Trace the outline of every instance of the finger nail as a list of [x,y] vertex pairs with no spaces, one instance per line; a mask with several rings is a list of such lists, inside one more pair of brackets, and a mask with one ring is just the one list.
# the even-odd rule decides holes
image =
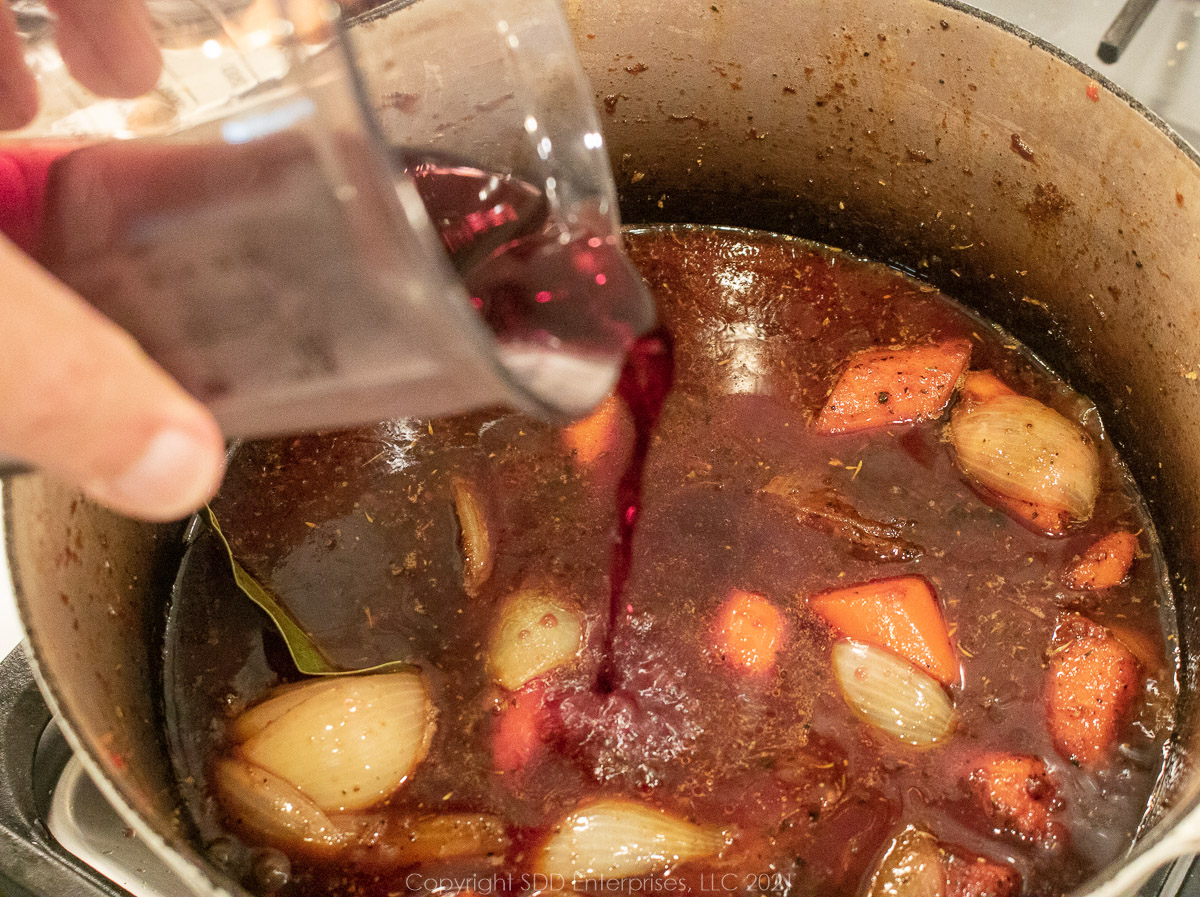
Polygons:
[[93,497],[128,513],[154,520],[171,520],[188,514],[206,501],[215,490],[223,465],[223,454],[219,447],[187,430],[173,427],[159,431],[151,440],[142,455],[122,473],[87,490]]

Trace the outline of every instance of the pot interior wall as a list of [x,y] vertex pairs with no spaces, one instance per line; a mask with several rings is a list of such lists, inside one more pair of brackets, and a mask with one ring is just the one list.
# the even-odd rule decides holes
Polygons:
[[[690,221],[760,227],[821,240],[912,270],[1009,328],[1096,400],[1145,493],[1168,555],[1179,605],[1188,609],[1200,558],[1200,440],[1196,440],[1200,358],[1200,170],[1191,156],[1120,97],[1048,51],[960,8],[922,0],[718,0],[702,4],[625,0],[586,4],[571,0],[567,9],[600,107],[627,222]],[[35,658],[55,699],[117,790],[173,845],[186,852],[157,723],[157,640],[168,591],[160,574],[177,559],[177,530],[140,526],[110,516],[41,477],[12,482],[5,495],[9,551]],[[389,96],[437,90],[436,72],[371,69],[371,49],[421,7],[398,2],[364,17],[353,31],[389,134],[436,133],[437,123],[422,120],[420,105],[388,103]],[[1181,613],[1182,692],[1177,739],[1152,814],[1157,819],[1192,806],[1198,787],[1190,760],[1199,728],[1195,696],[1200,614]]]

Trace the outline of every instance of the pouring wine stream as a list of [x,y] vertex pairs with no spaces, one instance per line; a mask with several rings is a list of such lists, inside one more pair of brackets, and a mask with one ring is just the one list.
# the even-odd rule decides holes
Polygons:
[[629,410],[634,424],[634,441],[629,458],[616,487],[617,534],[610,561],[610,610],[598,687],[603,692],[610,692],[615,688],[614,651],[615,632],[622,613],[632,614],[633,606],[626,604],[624,595],[632,567],[632,546],[641,510],[644,473],[654,431],[674,379],[673,343],[669,331],[660,326],[634,343],[631,347],[616,388],[616,394]]

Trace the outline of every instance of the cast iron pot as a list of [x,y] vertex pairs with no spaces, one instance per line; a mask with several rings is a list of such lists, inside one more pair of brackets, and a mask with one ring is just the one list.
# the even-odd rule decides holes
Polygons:
[[[1081,889],[1097,897],[1129,894],[1161,863],[1200,850],[1200,771],[1192,760],[1200,741],[1200,621],[1190,589],[1200,572],[1200,158],[1152,115],[1089,70],[1024,33],[948,0],[607,0],[568,0],[568,10],[602,115],[627,222],[685,221],[764,228],[823,241],[910,269],[1012,330],[1101,406],[1113,437],[1144,490],[1165,547],[1179,610],[1180,700],[1170,755],[1132,851]],[[30,476],[12,481],[3,494],[7,549],[35,673],[77,752],[121,813],[198,894],[239,894],[240,889],[207,864],[187,838],[164,745],[158,704],[161,642],[168,589],[182,550],[182,527],[145,525],[118,518],[47,478]],[[23,861],[13,829],[41,834],[21,810],[3,821],[0,842],[11,878],[40,893],[88,893],[83,882],[64,886],[55,863]],[[408,0],[363,15],[352,34],[365,52],[422,12]],[[368,72],[368,95],[378,102],[385,128],[398,135],[420,125],[383,99],[412,87],[397,70]],[[20,778],[9,757],[0,788]]]

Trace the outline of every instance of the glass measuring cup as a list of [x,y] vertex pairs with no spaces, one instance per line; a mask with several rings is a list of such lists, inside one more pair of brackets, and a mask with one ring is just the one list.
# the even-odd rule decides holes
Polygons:
[[[565,25],[553,0],[427,0],[387,4],[347,31],[332,4],[303,0],[148,0],[166,61],[157,89],[137,100],[99,100],[69,78],[53,46],[53,21],[39,2],[13,4],[43,101],[35,124],[0,146],[0,176],[18,179],[29,201],[5,212],[0,226],[63,280],[127,330],[192,393],[208,403],[229,435],[253,436],[507,403],[559,419],[583,414],[612,388],[627,346],[652,323],[652,307],[643,284],[621,252],[614,190],[594,110]],[[358,35],[382,27],[388,36],[364,56]]]

